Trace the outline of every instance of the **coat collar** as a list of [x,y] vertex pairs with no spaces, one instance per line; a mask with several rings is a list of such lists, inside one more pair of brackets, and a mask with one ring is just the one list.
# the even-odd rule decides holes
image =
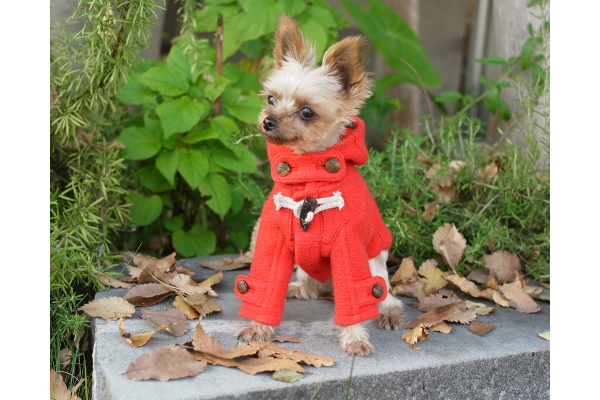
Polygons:
[[[311,181],[337,181],[344,177],[349,165],[364,165],[368,159],[368,153],[365,142],[365,124],[360,118],[352,116],[354,123],[353,127],[348,127],[342,135],[341,140],[330,148],[321,152],[317,152],[297,154],[289,147],[267,142],[268,157],[271,163],[271,174],[275,182],[284,183],[301,183]],[[325,163],[332,157],[341,163],[341,169],[335,173],[328,172],[325,168]],[[289,174],[282,176],[277,172],[277,167],[282,163],[287,163],[291,168]]]

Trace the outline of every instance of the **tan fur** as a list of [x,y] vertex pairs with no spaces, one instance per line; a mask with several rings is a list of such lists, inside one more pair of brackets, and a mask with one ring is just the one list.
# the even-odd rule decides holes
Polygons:
[[275,66],[278,69],[282,67],[282,63],[286,57],[293,59],[304,65],[307,64],[309,65],[314,63],[314,50],[312,50],[310,44],[304,40],[301,30],[297,26],[295,22],[289,17],[285,15],[280,15],[278,22],[278,27],[275,33],[275,46],[274,50]]
[[235,332],[234,336],[242,340],[249,341],[251,340],[266,341],[274,336],[274,330],[272,326],[267,325],[253,321],[251,323],[244,326]]

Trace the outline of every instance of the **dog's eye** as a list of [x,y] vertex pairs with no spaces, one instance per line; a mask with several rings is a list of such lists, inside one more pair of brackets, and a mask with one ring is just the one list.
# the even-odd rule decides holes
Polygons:
[[272,96],[268,96],[268,104],[273,105],[275,104],[275,100],[274,96],[270,95]]
[[300,114],[303,119],[308,120],[313,118],[314,117],[314,113],[313,112],[310,108],[306,107],[305,107],[301,109]]

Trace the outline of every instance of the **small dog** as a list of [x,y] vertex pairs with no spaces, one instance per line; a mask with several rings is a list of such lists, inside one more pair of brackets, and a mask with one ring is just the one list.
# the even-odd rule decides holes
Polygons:
[[[387,293],[390,288],[386,262],[392,238],[364,181],[354,166],[367,162],[368,154],[364,141],[364,122],[355,116],[365,102],[372,94],[361,56],[366,48],[366,40],[359,36],[346,38],[330,47],[324,54],[322,67],[315,66],[315,49],[303,39],[302,32],[291,18],[281,15],[275,35],[274,70],[263,86],[262,95],[267,103],[259,115],[259,127],[266,140],[275,186],[263,209],[254,256],[249,276],[240,275],[236,280],[235,295],[242,300],[240,316],[254,320],[234,334],[244,340],[267,340],[275,334],[272,326],[280,324],[285,298],[314,299],[322,292],[333,290],[335,299],[335,323],[343,327],[338,346],[349,354],[367,355],[376,352],[361,321],[378,317],[378,328],[398,330],[404,319],[402,302]],[[296,263],[297,282],[289,283]]]

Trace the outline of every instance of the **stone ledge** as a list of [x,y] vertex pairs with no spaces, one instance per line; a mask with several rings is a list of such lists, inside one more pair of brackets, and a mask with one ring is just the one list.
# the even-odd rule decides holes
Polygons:
[[[476,321],[486,321],[497,326],[483,338],[472,334],[465,325],[451,324],[457,330],[447,334],[431,332],[430,339],[419,343],[420,351],[413,350],[400,337],[409,330],[389,331],[377,329],[374,319],[366,322],[377,353],[367,357],[356,357],[349,399],[381,398],[386,399],[550,399],[550,343],[537,335],[550,328],[550,307],[548,303],[537,301],[543,310],[536,314],[524,314],[503,307],[487,316],[478,316]],[[281,335],[300,334],[300,343],[282,343],[284,347],[335,358],[335,366],[318,368],[302,366],[313,374],[292,384],[273,380],[269,372],[252,376],[236,369],[209,365],[199,376],[166,382],[128,380],[124,374],[127,366],[140,355],[161,346],[191,340],[196,322],[190,322],[190,330],[182,337],[174,338],[167,332],[159,332],[142,348],[131,347],[120,338],[117,321],[92,320],[94,343],[93,399],[98,400],[150,400],[157,399],[188,400],[237,398],[242,399],[309,399],[319,384],[323,382],[315,399],[337,399],[345,397],[352,358],[337,348],[338,327],[333,323],[334,307],[332,301],[290,299],[286,304],[282,322],[275,332]],[[220,295],[216,300],[223,308],[222,312],[208,315],[202,322],[204,329],[228,348],[236,346],[238,340],[232,336],[234,331],[249,321],[238,316],[240,302],[233,293],[234,278],[240,273],[247,274],[246,270],[224,272],[224,280],[213,288]],[[126,321],[127,330],[133,334],[151,330],[149,322],[134,317]],[[199,257],[179,263],[196,271],[199,278],[209,277],[214,271],[198,266]],[[400,296],[404,303],[409,322],[415,319],[421,312],[407,305],[416,300]],[[125,295],[126,289],[113,289],[96,294],[96,298]],[[166,301],[147,308],[157,310],[173,307]],[[214,260],[218,257],[206,257],[204,261]]]

